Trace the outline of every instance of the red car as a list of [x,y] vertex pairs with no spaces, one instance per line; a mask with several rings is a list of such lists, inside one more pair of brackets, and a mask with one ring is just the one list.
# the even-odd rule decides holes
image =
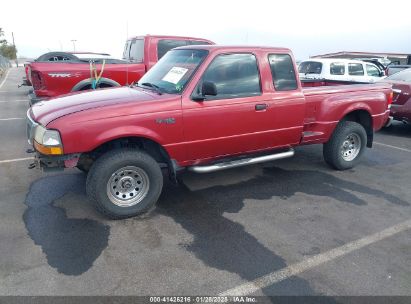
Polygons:
[[402,121],[407,123],[411,123],[411,68],[410,68],[394,74],[384,79],[383,81],[392,84],[394,96],[393,98],[393,102],[391,106],[391,115],[395,120]]
[[113,88],[71,95],[36,104],[27,113],[29,142],[33,143],[36,153],[36,160],[33,166],[49,169],[77,167],[87,173],[87,193],[100,211],[112,218],[125,218],[145,212],[155,204],[163,187],[162,169],[169,171],[169,176],[173,178],[184,168],[198,173],[209,172],[289,157],[294,154],[293,147],[308,144],[324,144],[323,154],[326,162],[336,169],[342,170],[351,168],[357,164],[366,147],[372,147],[374,133],[387,122],[392,95],[391,84],[353,85],[302,89],[291,50],[282,48],[205,46],[185,46],[170,51],[133,87]]
[[[28,68],[30,74],[29,81],[33,84],[34,92],[28,96],[32,104],[41,100],[72,92],[88,90],[95,86],[99,88],[121,86],[130,84],[140,79],[167,51],[178,46],[206,44],[214,44],[211,41],[199,38],[168,36],[155,36],[147,35],[132,38],[127,40],[123,55],[124,60],[114,59],[107,54],[85,53],[69,53],[53,52],[54,54],[61,53],[54,56],[45,56],[51,54],[46,54],[30,64]],[[90,65],[90,61],[95,62],[95,71]],[[96,84],[95,81],[96,76],[102,73],[100,78]]]

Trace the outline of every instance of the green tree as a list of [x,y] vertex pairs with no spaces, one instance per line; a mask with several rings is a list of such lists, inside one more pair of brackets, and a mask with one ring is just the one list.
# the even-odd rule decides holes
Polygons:
[[[0,40],[0,54],[7,58],[12,59],[16,59],[17,50],[15,46],[8,43],[6,39],[1,39]],[[2,38],[4,36],[4,32],[1,27],[0,30],[0,38]]]

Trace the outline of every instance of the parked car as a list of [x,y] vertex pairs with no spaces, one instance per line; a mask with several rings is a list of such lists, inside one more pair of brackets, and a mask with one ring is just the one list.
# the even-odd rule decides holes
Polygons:
[[333,85],[359,83],[372,83],[382,78],[385,74],[374,64],[361,61],[346,59],[315,59],[301,62],[298,68],[299,75],[305,86],[315,86],[319,79],[323,82],[321,85]]
[[411,123],[411,68],[408,68],[392,75],[386,78],[382,81],[392,84],[394,96],[393,97],[393,101],[391,105],[391,115],[395,120],[402,121],[407,123]]
[[28,96],[32,104],[41,100],[72,92],[87,90],[92,89],[94,78],[90,75],[94,75],[90,67],[90,60],[96,64],[97,75],[102,72],[102,76],[97,85],[98,88],[113,87],[127,85],[139,80],[168,50],[178,46],[201,44],[214,44],[211,41],[199,38],[168,36],[155,36],[147,35],[132,38],[127,41],[124,49],[123,60],[115,59],[107,54],[85,53],[75,53],[53,52],[44,55],[34,62],[30,63],[28,70],[30,75],[29,80],[33,84],[34,92]]
[[389,65],[387,68],[387,76],[390,76],[401,71],[406,69],[411,68],[411,65]]
[[302,89],[299,80],[291,51],[284,48],[205,46],[185,46],[170,51],[133,87],[112,88],[70,95],[33,105],[27,114],[28,138],[37,153],[32,167],[49,169],[77,167],[87,173],[87,193],[98,209],[110,218],[125,218],[146,212],[155,204],[162,190],[163,180],[162,169],[167,170],[172,180],[184,168],[194,172],[203,173],[294,156],[294,146],[324,143],[323,154],[326,162],[334,168],[340,170],[351,168],[357,164],[366,147],[372,146],[374,132],[380,129],[388,119],[392,93],[390,84],[355,85]]

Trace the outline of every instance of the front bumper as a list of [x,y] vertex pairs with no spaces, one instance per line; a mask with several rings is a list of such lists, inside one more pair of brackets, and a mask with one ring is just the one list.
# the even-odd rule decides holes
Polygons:
[[27,123],[26,128],[28,143],[34,149],[27,150],[28,153],[34,153],[34,162],[28,167],[31,169],[35,168],[45,170],[43,171],[58,170],[62,170],[65,168],[71,168],[76,167],[81,154],[49,155],[43,154],[38,151],[34,148],[36,145],[34,140],[34,136],[35,130],[38,125],[31,117],[30,112],[32,110],[28,109],[26,116],[26,121]]
[[406,122],[411,122],[411,100],[401,105],[396,104],[392,104],[391,107],[391,111],[390,115],[393,116],[394,120],[396,120]]
[[35,155],[34,156],[34,162],[29,165],[29,169],[38,169],[46,172],[55,171],[61,171],[67,168],[73,168],[77,166],[78,161],[80,157],[80,154],[73,154],[57,156],[52,156],[44,155],[34,150]]

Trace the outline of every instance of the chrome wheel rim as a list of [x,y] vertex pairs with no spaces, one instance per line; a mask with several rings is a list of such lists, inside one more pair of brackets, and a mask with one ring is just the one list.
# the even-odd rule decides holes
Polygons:
[[345,161],[351,161],[355,159],[358,155],[361,149],[361,139],[358,134],[352,133],[347,136],[343,142],[341,149],[341,153],[342,157]]
[[146,172],[141,168],[133,166],[128,166],[117,170],[117,171],[112,174],[107,183],[107,194],[111,202],[116,205],[122,207],[130,207],[139,204],[147,195],[150,185],[148,176]]

